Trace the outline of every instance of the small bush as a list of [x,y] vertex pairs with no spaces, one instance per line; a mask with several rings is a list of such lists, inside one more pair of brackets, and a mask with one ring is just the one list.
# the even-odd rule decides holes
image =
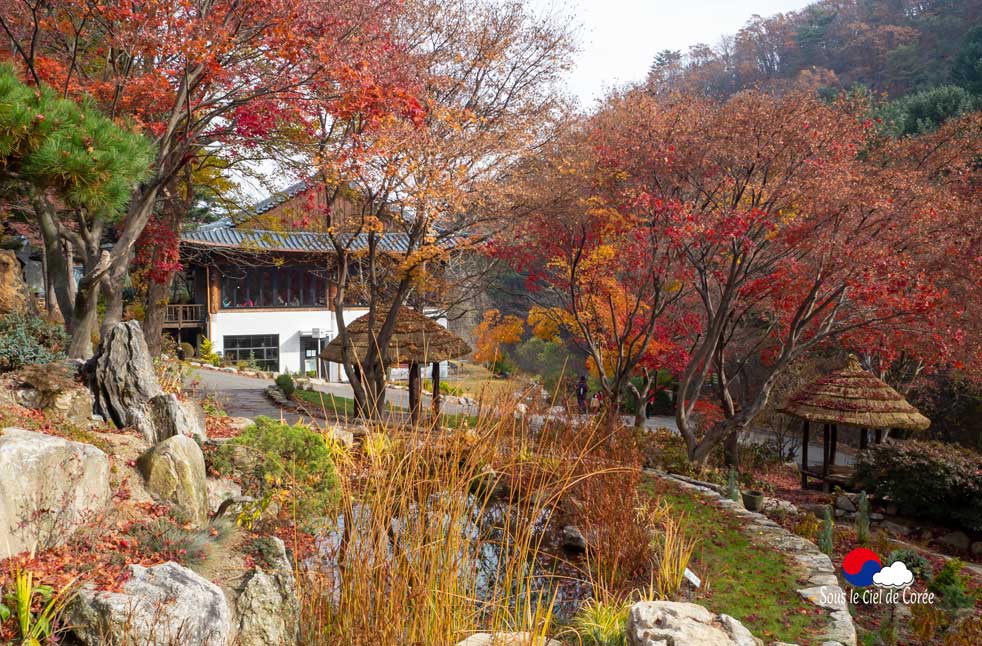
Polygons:
[[[332,455],[323,435],[303,425],[291,426],[262,416],[227,444],[219,448],[211,458],[211,467],[221,475],[238,475],[245,492],[259,498],[270,496],[278,502],[282,511],[292,513],[294,503],[298,517],[305,521],[314,521],[324,516],[336,504],[339,494],[339,482]],[[235,452],[244,450],[252,454],[254,459],[243,460],[236,457]]]
[[591,599],[584,604],[573,620],[571,628],[583,646],[627,646],[626,624],[631,606],[627,603],[604,603]]
[[183,355],[183,359],[187,360],[195,357],[195,350],[193,345],[186,342],[182,342],[179,347]]
[[285,373],[277,376],[275,380],[276,385],[283,393],[287,398],[292,397],[296,389],[295,383],[291,375]]
[[899,561],[903,562],[908,568],[918,581],[929,581],[933,576],[933,570],[929,561],[917,551],[912,549],[899,549],[890,553],[887,560],[889,564]]
[[949,610],[957,610],[973,606],[975,602],[974,596],[968,591],[966,579],[961,573],[965,563],[956,558],[946,562],[929,584],[929,590],[941,596],[941,606]]
[[64,358],[64,351],[68,342],[68,337],[63,327],[49,322],[41,317],[30,317],[19,314],[8,314],[0,319],[0,372],[9,372],[30,364],[42,364],[54,362]]
[[834,524],[831,507],[826,506],[824,515],[824,519],[818,537],[818,546],[821,551],[827,555],[832,555],[834,547],[833,540],[833,532]]
[[856,464],[855,482],[858,487],[890,499],[901,513],[917,517],[931,518],[944,522],[954,521],[976,531],[982,530],[982,455],[958,446],[939,443],[908,440],[881,445],[860,454]]

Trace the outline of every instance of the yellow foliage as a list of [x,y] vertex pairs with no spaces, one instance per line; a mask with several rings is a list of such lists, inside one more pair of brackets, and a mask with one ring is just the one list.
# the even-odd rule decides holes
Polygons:
[[502,316],[499,310],[492,309],[485,312],[483,321],[476,327],[476,349],[474,355],[475,360],[485,363],[491,363],[502,356],[501,346],[517,344],[521,340],[524,329],[524,323],[521,318],[512,315]]

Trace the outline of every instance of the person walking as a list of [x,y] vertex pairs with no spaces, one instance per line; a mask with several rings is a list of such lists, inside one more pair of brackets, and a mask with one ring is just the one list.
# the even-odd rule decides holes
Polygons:
[[580,415],[581,414],[586,414],[587,411],[586,404],[587,393],[588,389],[586,377],[582,375],[576,385],[576,396]]

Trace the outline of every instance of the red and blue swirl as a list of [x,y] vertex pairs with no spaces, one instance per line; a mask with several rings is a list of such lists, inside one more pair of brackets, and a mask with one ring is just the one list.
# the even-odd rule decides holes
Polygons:
[[843,559],[842,572],[847,582],[856,587],[866,587],[873,584],[873,576],[883,568],[877,553],[865,548],[856,548],[849,552]]

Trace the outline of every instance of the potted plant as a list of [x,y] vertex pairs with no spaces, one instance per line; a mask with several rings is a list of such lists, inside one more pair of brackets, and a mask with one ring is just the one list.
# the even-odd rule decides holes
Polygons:
[[743,491],[742,494],[743,503],[745,508],[750,511],[757,512],[762,508],[763,500],[763,493],[755,490],[751,490],[749,491]]

